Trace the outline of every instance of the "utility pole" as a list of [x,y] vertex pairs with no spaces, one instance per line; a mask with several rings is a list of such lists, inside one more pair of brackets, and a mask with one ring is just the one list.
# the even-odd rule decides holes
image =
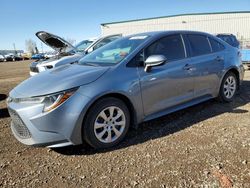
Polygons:
[[14,42],[13,45],[15,56],[17,54],[15,44]]
[[43,43],[41,41],[41,47],[42,53],[44,53],[43,48]]

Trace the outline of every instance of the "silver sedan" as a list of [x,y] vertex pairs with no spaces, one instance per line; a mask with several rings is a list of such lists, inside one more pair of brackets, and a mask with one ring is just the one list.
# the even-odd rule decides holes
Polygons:
[[12,119],[11,126],[14,136],[21,142],[28,145],[34,145],[54,147],[80,144],[84,141],[96,148],[104,148],[111,147],[119,143],[125,136],[130,127],[136,127],[140,123],[202,102],[214,98],[218,98],[226,103],[232,101],[243,79],[244,71],[240,58],[240,54],[238,50],[219,39],[207,33],[186,31],[163,31],[138,34],[121,38],[102,47],[83,57],[78,64],[62,66],[30,78],[21,83],[10,92],[8,100],[8,108]]

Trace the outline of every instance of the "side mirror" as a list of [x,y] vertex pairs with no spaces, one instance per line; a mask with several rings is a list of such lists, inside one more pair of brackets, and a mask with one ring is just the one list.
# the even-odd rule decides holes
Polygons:
[[166,61],[167,60],[165,56],[163,55],[152,55],[148,57],[144,63],[145,63],[145,67],[144,70],[145,72],[149,72],[152,67],[157,66],[163,65]]

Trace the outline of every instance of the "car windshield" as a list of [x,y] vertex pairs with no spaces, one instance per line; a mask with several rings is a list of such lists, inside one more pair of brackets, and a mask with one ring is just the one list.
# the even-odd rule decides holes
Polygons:
[[75,46],[76,51],[79,52],[84,52],[86,48],[90,46],[93,42],[94,41],[89,40],[86,40],[82,41],[76,45]]
[[65,53],[70,54],[75,54],[77,52],[84,52],[86,48],[92,44],[94,42],[90,40],[85,40],[83,41],[82,41],[76,45],[75,44],[74,48],[70,47],[67,47],[64,51]]
[[136,48],[146,40],[149,36],[141,35],[139,36],[127,37],[116,40],[96,50],[82,58],[79,62],[80,65],[106,66],[118,64],[120,62],[127,56],[133,52]]

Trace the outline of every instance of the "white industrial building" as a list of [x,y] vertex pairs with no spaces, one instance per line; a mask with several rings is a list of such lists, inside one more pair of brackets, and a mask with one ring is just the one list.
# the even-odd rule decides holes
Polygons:
[[202,31],[207,32],[212,34],[221,33],[231,33],[235,35],[239,40],[244,41],[250,41],[250,11],[245,11],[243,12],[229,12],[207,13],[185,14],[169,16],[159,17],[144,19],[131,20],[118,22],[105,23],[101,24],[102,34],[105,35],[121,33],[125,35],[131,34],[151,31],[166,30],[189,30]]

